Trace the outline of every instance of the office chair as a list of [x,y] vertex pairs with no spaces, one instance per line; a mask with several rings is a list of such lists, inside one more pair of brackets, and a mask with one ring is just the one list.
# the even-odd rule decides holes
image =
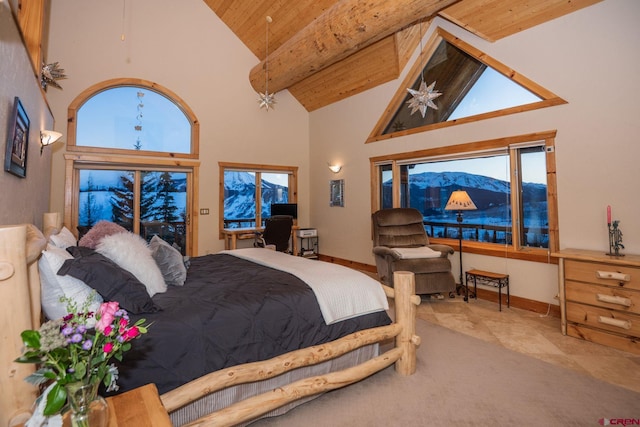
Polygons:
[[278,215],[265,219],[265,229],[261,232],[256,232],[254,244],[254,247],[260,247],[272,249],[282,252],[288,252],[290,243],[291,233],[293,225],[293,217],[285,215]]

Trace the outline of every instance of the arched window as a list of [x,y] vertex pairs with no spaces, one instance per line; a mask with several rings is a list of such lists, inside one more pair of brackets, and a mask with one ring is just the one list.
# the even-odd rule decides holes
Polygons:
[[[149,240],[156,235],[180,248],[183,254],[192,254],[196,244],[196,214],[194,209],[197,205],[195,187],[198,169],[198,122],[191,110],[177,95],[157,84],[137,79],[116,79],[97,84],[82,92],[69,106],[68,152],[66,156],[65,223],[81,232],[101,220],[114,222]],[[177,162],[173,158],[185,158]]]

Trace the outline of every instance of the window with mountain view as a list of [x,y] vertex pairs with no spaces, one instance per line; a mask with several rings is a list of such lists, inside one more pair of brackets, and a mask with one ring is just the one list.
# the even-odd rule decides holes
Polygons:
[[264,220],[271,216],[271,204],[295,203],[297,198],[294,190],[297,186],[297,167],[265,166],[242,164],[219,163],[224,192],[220,196],[220,205],[221,209],[220,216],[222,220],[221,228],[253,228],[263,226]]
[[[197,141],[192,140],[197,133],[197,120],[188,107],[168,90],[156,84],[139,80],[118,79],[100,83],[88,89],[72,102],[69,109],[75,128],[70,134],[70,151],[81,152],[65,155],[68,173],[66,182],[65,205],[71,207],[71,225],[81,232],[87,230],[101,220],[113,222],[149,240],[156,235],[178,248],[184,254],[192,253],[194,246],[190,219],[193,211],[193,188],[194,176],[197,172],[197,163],[183,158],[179,165],[166,157],[192,157],[197,150]],[[144,153],[144,158],[137,156]]]
[[[495,147],[481,152],[465,151],[459,147],[450,147],[451,154],[429,156],[429,152],[394,155],[392,159],[372,159],[377,166],[378,176],[379,208],[398,207],[414,207],[423,214],[425,229],[432,240],[443,239],[443,243],[453,244],[449,239],[458,239],[461,231],[463,241],[478,243],[502,252],[506,246],[512,251],[550,250],[557,244],[556,229],[552,225],[557,223],[557,212],[549,210],[549,188],[555,188],[555,182],[549,183],[549,179],[555,179],[555,175],[549,175],[548,170],[554,170],[553,157],[553,139],[537,140],[532,136],[532,141],[517,137],[512,144],[500,146],[503,142],[496,139]],[[461,226],[456,220],[457,212],[444,210],[450,195],[454,190],[466,190],[476,206],[476,210],[463,211],[463,221]],[[398,182],[393,180],[393,169],[397,169]],[[393,199],[394,189],[400,195],[398,200]]]

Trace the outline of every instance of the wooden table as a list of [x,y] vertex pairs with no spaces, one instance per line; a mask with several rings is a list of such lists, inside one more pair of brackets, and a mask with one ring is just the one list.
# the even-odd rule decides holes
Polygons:
[[[160,399],[157,388],[154,383],[143,386],[115,396],[106,398],[109,410],[109,420],[108,427],[174,427]],[[63,416],[62,423],[62,427],[71,427],[71,421],[67,413]],[[16,427],[24,427],[24,424],[17,424]]]
[[110,413],[109,420],[109,427],[123,427],[127,426],[144,427],[173,427],[170,419],[159,397],[157,388],[154,383],[146,385],[106,399],[109,406]]
[[506,286],[506,297],[507,307],[510,307],[509,274],[496,273],[487,271],[473,269],[466,272],[465,282],[466,298],[468,303],[468,293],[469,281],[473,281],[474,287],[474,298],[477,298],[477,283],[480,279],[481,284],[494,286],[498,288],[498,293],[499,311],[501,311],[502,297],[502,288]]

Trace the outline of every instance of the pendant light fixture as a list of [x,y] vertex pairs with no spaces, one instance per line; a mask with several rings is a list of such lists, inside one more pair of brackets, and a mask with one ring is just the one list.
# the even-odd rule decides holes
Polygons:
[[275,98],[275,93],[268,93],[268,83],[269,79],[268,72],[268,60],[269,52],[268,48],[269,40],[269,25],[272,21],[272,17],[268,16],[266,18],[266,43],[265,66],[265,92],[263,93],[258,92],[259,96],[258,101],[260,108],[264,108],[268,111],[270,108],[274,109],[276,101]]
[[[442,95],[442,93],[434,89],[436,82],[432,82],[428,87],[426,84],[424,78],[424,69],[426,65],[425,63],[421,70],[421,81],[418,91],[411,88],[407,88],[407,91],[412,95],[412,99],[406,102],[411,110],[411,116],[417,111],[420,111],[423,119],[425,117],[427,109],[430,107],[437,110],[437,105],[432,101]],[[422,43],[423,36],[422,29],[422,21],[420,21],[420,35],[419,33],[420,41],[420,64],[422,65],[423,46]]]

